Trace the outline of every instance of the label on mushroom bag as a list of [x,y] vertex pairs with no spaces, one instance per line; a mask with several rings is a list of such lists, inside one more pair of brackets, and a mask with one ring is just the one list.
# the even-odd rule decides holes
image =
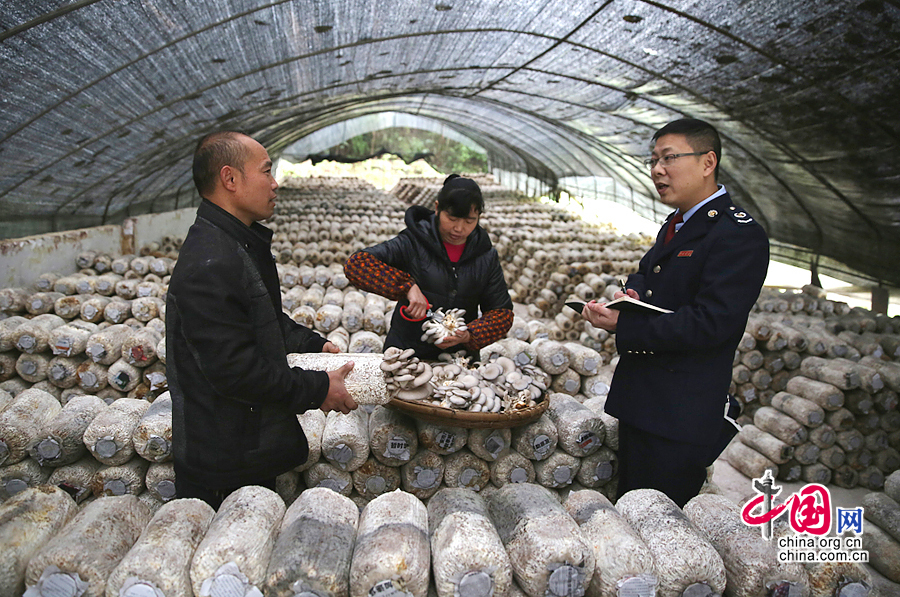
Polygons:
[[316,590],[299,580],[293,583],[290,588],[293,593],[290,597],[322,597]]
[[152,582],[139,579],[135,577],[130,577],[125,581],[120,590],[120,597],[165,597],[164,593],[153,585]]
[[26,590],[22,597],[68,597],[74,595],[82,595],[88,588],[88,583],[81,580],[77,573],[64,573],[56,565],[49,565],[42,573],[37,583]]
[[257,587],[250,583],[248,577],[242,573],[236,563],[228,562],[220,567],[213,575],[202,582],[200,593],[200,597],[262,597],[262,594]]
[[328,454],[328,458],[339,464],[342,468],[346,468],[347,464],[353,456],[353,451],[351,447],[342,443],[333,447]]
[[60,381],[66,378],[67,374],[65,367],[58,363],[57,363],[50,367],[50,378],[55,381]]
[[409,445],[405,438],[398,436],[393,436],[387,443],[386,450],[384,454],[385,457],[405,461],[410,460]]
[[165,374],[160,372],[152,372],[146,376],[152,390],[157,390],[167,385],[167,379]]
[[548,596],[559,597],[582,597],[584,593],[582,581],[585,573],[580,568],[567,564],[551,564],[548,568],[551,572],[548,584]]
[[375,584],[368,592],[369,597],[413,597],[411,593],[401,590],[394,586],[394,582],[392,580],[388,579]]
[[375,476],[368,478],[365,482],[365,488],[367,492],[373,494],[377,495],[383,493],[387,485],[387,484],[383,476]]
[[617,581],[616,585],[619,597],[650,597],[655,594],[654,586],[656,583],[654,579],[648,575],[642,574]]
[[535,456],[542,458],[548,454],[551,442],[549,436],[542,434],[536,436],[533,440],[533,447]]
[[584,431],[577,437],[577,442],[580,448],[586,451],[596,446],[600,446],[600,441],[597,435],[590,431]]
[[348,484],[347,482],[339,479],[333,478],[326,478],[320,481],[319,486],[328,488],[338,493],[342,493]]
[[456,437],[455,434],[445,431],[440,431],[436,437],[436,441],[437,445],[444,449],[448,449],[452,447]]
[[552,477],[557,486],[561,486],[570,484],[574,475],[572,473],[572,468],[568,466],[563,465],[557,467],[553,470]]
[[25,480],[17,478],[7,480],[4,487],[8,495],[11,496],[26,490],[28,486]]
[[522,483],[527,482],[528,478],[527,470],[521,467],[516,467],[510,472],[509,477],[509,481],[512,483]]
[[491,576],[495,570],[489,566],[487,569],[468,571],[461,578],[457,579],[455,575],[452,579],[454,586],[454,593],[453,597],[492,597],[493,593],[493,581]]
[[87,388],[94,388],[98,383],[98,378],[92,371],[86,371],[80,374],[80,379],[83,385]]
[[598,464],[595,469],[595,473],[593,479],[595,481],[600,481],[607,480],[611,478],[613,474],[613,467],[612,463],[608,461],[605,461]]
[[429,489],[435,486],[439,479],[438,473],[434,469],[428,468],[415,467],[414,469],[415,477],[412,482],[413,486],[420,489]]
[[117,387],[121,390],[124,391],[126,387],[131,381],[131,377],[125,371],[121,371],[116,374],[113,377],[110,381]]
[[459,480],[459,486],[477,490],[476,491],[480,490],[480,487],[477,483],[480,476],[478,472],[471,468],[466,468],[460,473]]
[[506,443],[500,433],[495,431],[484,440],[484,449],[495,459],[496,459],[502,450],[506,447]]

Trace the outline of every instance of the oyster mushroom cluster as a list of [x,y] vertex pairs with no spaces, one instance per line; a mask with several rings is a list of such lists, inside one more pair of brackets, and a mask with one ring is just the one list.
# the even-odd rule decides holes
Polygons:
[[442,342],[445,338],[453,335],[459,331],[463,331],[467,330],[464,318],[465,314],[465,309],[450,309],[445,312],[440,308],[434,311],[433,316],[425,320],[422,325],[423,333],[421,340],[428,343],[438,344]]
[[388,392],[394,397],[405,400],[424,401],[435,406],[472,412],[498,412],[519,410],[534,406],[543,393],[547,390],[550,380],[548,375],[533,365],[518,366],[511,358],[501,356],[493,361],[469,368],[467,358],[459,357],[430,365],[416,358],[412,349],[402,350],[390,347],[385,353],[381,367],[385,375]]
[[430,401],[435,405],[473,412],[498,412],[519,410],[534,406],[548,386],[550,379],[543,371],[531,365],[519,366],[511,359],[502,356],[494,360],[480,365],[473,369],[467,368],[467,359],[457,359],[450,363],[434,365],[431,385],[435,388]]
[[430,384],[434,388],[431,399],[432,403],[443,407],[476,412],[499,412],[502,408],[502,400],[493,389],[482,384],[482,379],[473,371],[458,363],[451,362],[442,364],[437,364],[433,367],[434,375]]
[[390,396],[405,400],[421,400],[429,397],[433,391],[430,384],[433,374],[431,365],[418,359],[415,355],[414,349],[403,350],[396,347],[388,347],[384,353],[384,358],[380,368],[384,372],[387,391]]

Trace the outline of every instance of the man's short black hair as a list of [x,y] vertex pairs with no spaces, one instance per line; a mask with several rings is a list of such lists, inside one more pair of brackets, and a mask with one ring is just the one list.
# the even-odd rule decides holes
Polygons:
[[245,134],[234,131],[222,131],[209,134],[199,140],[194,153],[192,169],[194,183],[201,197],[211,194],[215,188],[215,182],[222,167],[229,165],[244,173],[244,165],[250,156],[250,152],[242,141]]
[[444,182],[437,198],[437,212],[446,211],[453,217],[460,218],[468,218],[473,206],[480,215],[484,210],[484,200],[479,186],[474,180],[462,177],[456,174],[451,174]]
[[713,151],[717,159],[717,163],[714,176],[718,182],[719,168],[721,161],[721,141],[717,130],[710,124],[702,120],[690,118],[685,118],[670,122],[661,128],[653,135],[652,145],[663,136],[671,134],[683,135],[694,152],[705,151]]

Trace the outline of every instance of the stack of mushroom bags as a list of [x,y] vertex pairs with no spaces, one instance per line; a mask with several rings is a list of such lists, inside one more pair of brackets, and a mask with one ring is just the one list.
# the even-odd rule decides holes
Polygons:
[[[100,496],[132,493],[156,506],[172,496],[172,475],[168,443],[171,431],[167,395],[151,410],[151,405],[165,390],[165,288],[176,261],[180,239],[168,237],[142,248],[139,255],[111,256],[89,252],[77,255],[72,274],[41,273],[32,287],[0,289],[0,340],[0,386],[5,400],[0,404],[5,441],[14,445],[0,453],[0,499],[27,487],[50,481],[70,485],[80,504]],[[279,215],[268,223],[275,231],[273,253],[277,259],[285,309],[296,320],[320,332],[346,352],[381,352],[394,302],[350,288],[341,264],[354,250],[391,238],[401,229],[404,204],[357,180],[310,179],[296,189],[283,189]],[[611,371],[607,357],[573,342],[569,348],[548,339],[541,326],[526,328],[523,319],[514,328],[519,335],[528,330],[527,350],[514,337],[492,347],[485,361],[505,354],[503,380],[509,375],[510,391],[525,392],[520,407],[557,392],[579,398],[604,396]],[[349,480],[358,466],[375,467],[377,460],[339,449],[332,458],[334,434],[347,447],[360,437],[369,444],[368,421],[343,422],[335,433],[329,426],[325,448],[316,451],[304,469],[279,480],[285,496],[295,495],[310,480],[317,486],[333,466],[334,483],[362,500],[374,495],[371,489],[357,490]],[[471,486],[487,486],[490,465],[513,441],[509,429],[489,433],[480,431],[489,447],[480,453],[476,480],[461,474]],[[440,435],[443,447],[429,457],[434,466],[420,476],[435,476],[428,489],[435,491],[445,479],[438,461],[468,445],[468,430]],[[541,423],[550,430],[539,434],[545,451],[526,450],[528,463],[541,461],[557,451],[555,426],[547,416]],[[615,433],[609,433],[600,478],[589,483],[607,482],[614,477]],[[591,455],[581,452],[569,455],[556,480],[544,480],[550,486],[563,487],[576,476],[575,459]],[[437,367],[435,381],[448,402],[457,366]],[[118,413],[113,429],[84,434],[101,412]],[[134,434],[146,416],[162,429],[138,440],[139,450],[134,450]],[[385,472],[384,487],[395,487],[402,457],[385,458],[397,470]],[[515,477],[533,478],[532,466],[516,459]],[[411,460],[417,453],[417,436],[408,448],[394,446],[396,453]],[[543,342],[548,355],[546,372],[538,362],[537,345]],[[488,389],[477,406],[496,413],[500,397],[487,406]],[[567,365],[573,350],[589,354],[579,356],[580,373]],[[485,378],[499,377],[500,365],[486,366]],[[594,451],[600,451],[602,436],[593,442]],[[511,359],[516,359],[516,372],[508,371]],[[494,477],[502,485],[502,466]],[[578,317],[573,311],[566,321],[574,323]],[[367,484],[378,489],[381,479]]]
[[77,255],[74,265],[80,269],[74,274],[43,273],[32,287],[0,290],[0,307],[6,317],[0,321],[0,450],[0,499],[6,499],[27,487],[46,484],[65,487],[79,504],[85,504],[99,496],[133,494],[150,503],[159,504],[175,495],[171,459],[171,402],[165,390],[165,290],[180,240],[168,238],[142,249],[143,255],[111,256],[88,252]]
[[288,504],[275,491],[257,486],[244,486],[227,496],[217,511],[197,499],[175,499],[154,510],[131,494],[95,500],[80,510],[70,495],[54,485],[25,489],[0,506],[0,537],[5,547],[0,589],[4,594],[49,597],[61,594],[123,596],[295,595],[311,591],[356,597],[395,590],[411,597],[489,595],[543,597],[690,595],[832,595],[852,584],[853,595],[866,595],[873,579],[859,564],[796,565],[780,563],[774,547],[741,521],[738,507],[720,495],[702,493],[681,509],[659,491],[643,488],[623,495],[614,506],[602,493],[587,488],[569,492],[564,499],[538,484],[510,483],[489,493],[462,488],[442,488],[426,501],[402,489],[380,494],[360,509],[353,500],[327,487],[308,488]]
[[[896,367],[897,347],[895,321],[829,301],[809,290],[800,294],[764,293],[735,358],[733,391],[747,406],[743,421],[756,423],[727,454],[748,475],[776,463],[783,478],[825,479],[831,470],[835,483],[877,485],[897,467],[898,428]],[[496,245],[517,300],[516,317],[506,339],[482,351],[482,367],[463,368],[448,362],[430,371],[428,399],[435,405],[494,413],[501,402],[491,384],[498,368],[510,376],[511,392],[545,396],[565,393],[599,414],[616,364],[615,338],[588,325],[576,312],[561,306],[566,299],[588,300],[610,298],[650,241],[646,238],[616,235],[608,229],[587,225],[564,210],[498,188],[487,178],[481,181],[488,203],[482,222]],[[27,389],[39,389],[56,397],[63,408],[73,395],[93,395],[108,403],[124,397],[148,403],[165,388],[165,284],[177,257],[178,239],[167,237],[135,256],[78,255],[76,275],[41,274],[33,287],[0,290],[0,380],[0,386],[13,397]],[[343,274],[342,263],[351,252],[392,237],[402,228],[405,204],[356,179],[324,178],[287,182],[281,192],[279,213],[270,221],[285,310],[297,321],[320,332],[345,352],[382,352],[394,302],[352,288]],[[22,477],[11,488],[34,482],[11,464],[35,472],[42,462],[32,457],[0,465],[7,480]],[[851,371],[843,388],[827,381],[829,367],[862,367],[859,388]],[[410,378],[416,388],[402,393],[422,399],[421,370]],[[409,197],[419,196],[416,184],[409,180],[398,186]],[[818,396],[822,413],[803,402]],[[808,430],[793,438],[788,433],[798,425]],[[603,447],[615,451],[614,432]]]
[[[613,496],[616,488],[617,421],[603,411],[616,360],[614,338],[588,327],[576,312],[561,308],[562,301],[610,298],[651,240],[586,225],[563,210],[484,184],[488,203],[483,223],[497,246],[516,302],[516,318],[507,338],[482,349],[480,364],[461,360],[409,364],[410,356],[382,350],[394,302],[353,289],[341,271],[346,256],[359,249],[392,237],[403,228],[404,204],[355,179],[308,179],[282,187],[279,214],[271,220],[284,308],[296,320],[324,334],[344,352],[383,352],[390,363],[406,361],[385,376],[404,378],[396,383],[397,398],[428,401],[430,405],[492,413],[499,403],[506,409],[531,405],[534,400],[549,400],[547,412],[535,422],[512,429],[445,427],[415,419],[383,406],[360,408],[349,415],[312,411],[298,417],[311,442],[308,463],[280,477],[276,497],[284,506],[299,502],[298,497],[315,488],[329,488],[359,508],[396,490],[426,504],[439,490],[467,490],[491,501],[491,495],[510,485],[539,486],[565,500],[574,491],[588,490],[592,500]],[[141,250],[142,255],[117,257],[85,253],[76,258],[77,275],[41,274],[33,287],[0,290],[0,499],[9,500],[40,485],[64,488],[75,512],[105,498],[128,507],[107,516],[126,518],[146,507],[146,516],[131,520],[136,533],[147,526],[150,515],[174,499],[170,457],[171,404],[165,391],[165,286],[177,256],[178,239],[165,238]],[[755,372],[766,367],[774,379],[778,357],[816,383],[834,383],[816,356],[792,345],[763,345],[764,322],[791,342],[783,328],[812,329],[854,348],[843,353],[845,360],[877,370],[885,387],[865,376],[879,421],[891,421],[895,321],[828,302],[809,289],[801,296],[768,293],[759,302],[735,360],[735,388],[748,407],[748,418],[763,412],[763,403],[784,415],[789,401],[758,388],[766,376]],[[263,491],[240,496],[266,520],[281,520],[277,501]],[[865,401],[853,397],[853,430],[864,415]],[[201,507],[193,513],[194,535],[209,521]],[[516,213],[517,226],[504,219]]]
[[[848,487],[860,482],[875,489],[898,465],[900,415],[897,411],[897,332],[894,320],[823,299],[813,288],[801,293],[764,293],[735,357],[733,392],[747,405],[743,421],[755,423],[727,455],[748,475],[777,464],[782,478],[828,479]],[[429,398],[434,404],[496,413],[499,403],[489,385],[498,367],[533,398],[561,392],[601,412],[617,358],[614,337],[594,328],[561,303],[567,299],[609,299],[651,239],[632,236],[621,237],[606,229],[587,225],[564,210],[498,188],[487,178],[481,181],[488,203],[482,222],[496,244],[517,303],[517,314],[507,339],[482,351],[483,366],[457,371],[458,365],[444,364],[431,372]],[[78,255],[75,275],[41,274],[31,288],[0,289],[0,386],[13,397],[29,388],[49,392],[64,407],[72,395],[93,395],[108,403],[124,397],[149,402],[165,388],[165,284],[177,257],[178,239],[166,237],[135,256]],[[350,287],[341,264],[354,251],[390,238],[402,229],[405,204],[356,179],[323,178],[288,182],[281,192],[280,212],[268,224],[274,229],[273,252],[277,260],[284,308],[295,320],[320,332],[345,352],[381,352],[394,302]],[[396,191],[410,200],[435,181],[406,181]],[[8,479],[19,476],[19,470],[5,471],[14,461],[1,464]],[[34,472],[41,462],[31,458],[25,467]],[[508,361],[529,370],[508,371]],[[820,403],[817,410],[799,399]]]
[[724,454],[727,461],[752,479],[770,469],[778,479],[880,490],[887,476],[900,468],[900,414],[897,410],[900,374],[900,320],[827,300],[819,288],[808,286],[799,291],[777,293],[766,289],[756,304],[734,358],[732,391],[745,406],[739,421],[743,428]]

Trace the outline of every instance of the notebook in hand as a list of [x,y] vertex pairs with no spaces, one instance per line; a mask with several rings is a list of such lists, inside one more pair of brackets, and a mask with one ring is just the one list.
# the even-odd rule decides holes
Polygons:
[[[608,308],[615,309],[622,311],[637,312],[662,313],[672,313],[673,311],[649,304],[627,296],[623,296],[603,304]],[[575,301],[571,302],[566,302],[565,305],[581,313],[584,307],[585,303]]]

